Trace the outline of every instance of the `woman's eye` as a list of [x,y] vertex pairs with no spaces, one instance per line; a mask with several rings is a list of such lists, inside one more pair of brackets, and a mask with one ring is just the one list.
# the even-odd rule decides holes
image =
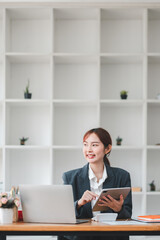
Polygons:
[[94,144],[91,146],[95,146],[93,147],[98,146],[98,144]]

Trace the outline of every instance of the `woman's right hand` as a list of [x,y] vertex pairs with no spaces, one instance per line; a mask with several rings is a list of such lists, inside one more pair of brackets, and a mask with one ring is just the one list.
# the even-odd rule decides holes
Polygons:
[[79,208],[89,202],[92,202],[90,201],[97,199],[95,198],[99,196],[98,195],[88,190],[86,190],[79,201],[77,203],[77,207]]

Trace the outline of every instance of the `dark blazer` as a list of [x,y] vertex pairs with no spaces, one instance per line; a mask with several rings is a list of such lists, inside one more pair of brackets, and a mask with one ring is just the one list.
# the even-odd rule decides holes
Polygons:
[[[66,172],[63,174],[63,178],[64,184],[68,184],[72,185],[73,189],[74,198],[75,204],[76,217],[79,218],[92,218],[93,216],[92,212],[91,203],[87,203],[77,210],[76,206],[78,201],[86,190],[90,190],[90,183],[88,173],[89,164],[86,164],[84,167]],[[103,188],[112,188],[127,187],[131,187],[131,185],[130,174],[126,171],[122,169],[118,168],[110,167],[109,165],[105,164],[107,172],[108,177],[107,178],[103,184]],[[132,213],[132,199],[131,192],[130,192],[124,201],[124,203],[122,209],[118,214],[118,218],[121,219],[126,219],[131,217]],[[109,209],[109,210],[105,212],[114,212],[113,210]]]

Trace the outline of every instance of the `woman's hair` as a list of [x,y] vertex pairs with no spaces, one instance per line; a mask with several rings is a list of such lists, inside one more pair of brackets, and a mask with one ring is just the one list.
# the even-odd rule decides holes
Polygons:
[[[105,129],[101,128],[95,128],[93,129],[92,129],[86,132],[83,138],[83,142],[86,141],[86,140],[89,136],[90,134],[95,133],[102,143],[103,143],[105,149],[106,148],[107,148],[109,144],[112,145],[112,140],[110,135]],[[103,157],[104,162],[108,164],[110,167],[110,163],[106,155],[104,155],[104,159]],[[109,153],[111,152],[107,153],[107,155],[111,154]]]

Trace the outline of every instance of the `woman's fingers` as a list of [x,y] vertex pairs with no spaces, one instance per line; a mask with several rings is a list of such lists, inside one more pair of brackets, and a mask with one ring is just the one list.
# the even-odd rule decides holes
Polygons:
[[89,202],[92,202],[90,201],[97,199],[95,198],[99,196],[98,195],[88,190],[86,191],[85,191],[82,197],[78,202],[78,206],[80,207]]
[[120,195],[120,200],[116,200],[109,195],[106,196],[108,197],[103,196],[99,201],[100,203],[97,205],[102,206],[106,206],[112,209],[116,212],[119,212],[122,208],[122,207],[124,200],[122,195]]

